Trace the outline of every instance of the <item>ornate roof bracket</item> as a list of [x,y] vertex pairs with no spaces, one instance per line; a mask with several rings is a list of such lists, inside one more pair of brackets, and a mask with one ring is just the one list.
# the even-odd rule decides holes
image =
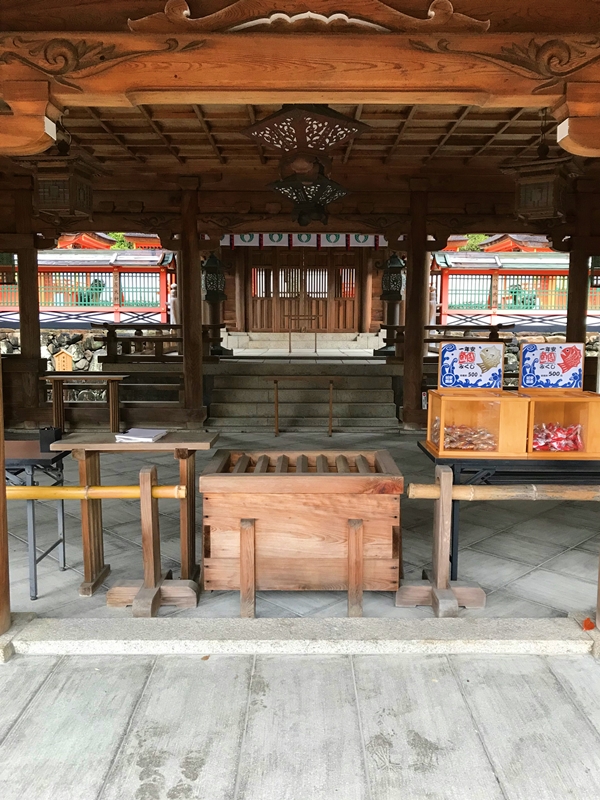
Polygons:
[[219,11],[192,20],[189,6],[186,0],[167,0],[164,11],[135,20],[128,20],[129,27],[133,32],[150,33],[190,33],[256,31],[343,30],[352,27],[367,31],[385,33],[486,32],[490,26],[490,21],[480,20],[455,12],[451,0],[433,0],[426,11],[426,18],[414,17],[399,11],[381,0],[344,0],[333,14],[328,0],[311,0],[310,9],[306,10],[307,3],[286,3],[285,11],[277,9],[275,0],[237,0]]
[[60,112],[49,101],[49,85],[47,81],[6,81],[0,86],[3,99],[11,107],[12,115],[0,115],[0,155],[29,155],[41,153],[53,144],[56,139],[56,122],[60,117]]

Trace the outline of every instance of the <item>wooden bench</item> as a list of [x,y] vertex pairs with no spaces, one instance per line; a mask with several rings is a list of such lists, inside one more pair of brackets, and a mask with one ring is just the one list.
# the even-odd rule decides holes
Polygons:
[[204,588],[211,590],[240,590],[242,617],[254,617],[256,590],[313,591],[348,590],[348,616],[362,616],[362,590],[397,591],[401,569],[400,495],[405,487],[402,475],[388,452],[279,452],[247,453],[219,450],[200,476],[200,489],[204,496],[203,548],[204,552]]

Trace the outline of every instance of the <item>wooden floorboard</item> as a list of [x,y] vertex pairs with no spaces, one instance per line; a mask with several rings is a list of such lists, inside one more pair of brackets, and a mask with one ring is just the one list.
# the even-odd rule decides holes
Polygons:
[[343,800],[369,800],[354,693],[351,665],[348,657],[289,656],[284,658],[270,657],[257,658],[251,688],[247,729],[241,757],[238,790],[234,800],[263,800],[270,798],[281,800]]
[[212,656],[205,660],[200,656],[166,656],[159,659],[114,765],[101,800],[124,800],[129,797],[147,800],[167,798],[208,798],[222,800],[233,797],[248,695],[253,657],[226,657]]
[[28,798],[39,800],[68,800],[96,798],[110,767],[152,667],[153,659],[144,657],[91,656],[64,658],[0,746],[0,797],[4,800],[22,800]]
[[583,720],[579,710],[541,657],[455,656],[450,657],[476,725],[481,734],[507,800],[564,800],[568,798],[583,800],[600,797],[600,742],[597,735]]
[[503,800],[503,796],[484,748],[474,728],[468,708],[446,657],[442,656],[355,656],[353,660],[356,679],[357,695],[372,793],[375,800],[396,800],[400,798],[440,798],[452,800]]

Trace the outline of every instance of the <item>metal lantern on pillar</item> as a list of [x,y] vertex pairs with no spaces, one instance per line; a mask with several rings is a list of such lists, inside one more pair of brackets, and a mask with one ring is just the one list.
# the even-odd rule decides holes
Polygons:
[[401,301],[403,296],[404,277],[406,266],[406,262],[395,251],[390,258],[385,262],[382,277],[382,293],[379,299],[389,302]]
[[219,303],[227,299],[225,292],[225,273],[223,265],[220,259],[212,252],[202,265],[202,286],[203,292],[206,302],[211,303]]
[[4,285],[13,284],[13,285],[17,283],[16,279],[15,256],[13,252],[0,252],[0,284]]

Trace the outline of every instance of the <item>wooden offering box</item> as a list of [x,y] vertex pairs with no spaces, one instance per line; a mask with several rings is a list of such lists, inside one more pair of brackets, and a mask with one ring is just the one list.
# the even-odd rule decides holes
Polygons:
[[[528,457],[535,459],[558,459],[563,460],[600,459],[600,394],[578,390],[539,390],[526,395],[530,404],[528,442]],[[563,447],[572,449],[554,449]],[[541,449],[547,447],[553,449]]]
[[362,615],[362,590],[394,591],[398,588],[401,562],[400,519],[400,496],[404,488],[403,477],[388,452],[292,452],[242,453],[219,450],[200,477],[200,490],[204,496],[204,588],[211,590],[241,590],[241,616],[254,616],[255,590],[349,590],[349,616]]
[[524,396],[499,390],[466,390],[433,390],[429,392],[427,448],[437,457],[458,456],[473,458],[516,457],[526,458],[529,399]]

